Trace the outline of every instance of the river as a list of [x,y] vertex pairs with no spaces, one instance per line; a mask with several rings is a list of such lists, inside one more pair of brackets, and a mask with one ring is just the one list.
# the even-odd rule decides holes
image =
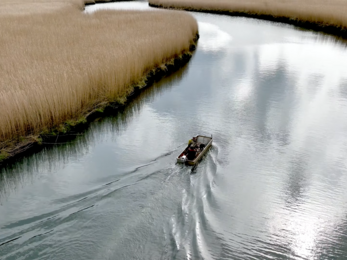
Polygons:
[[[12,165],[2,169],[0,175],[0,259],[268,259],[342,259],[347,253],[347,53],[346,45],[333,37],[287,25],[245,18],[193,13],[199,23],[200,38],[197,49],[189,63],[179,71],[146,89],[125,107],[112,115],[101,118],[92,123],[84,133],[78,133],[71,142],[53,144],[37,153],[25,156]],[[213,146],[196,168],[176,164],[175,159],[192,136],[197,134],[213,135]],[[127,2],[86,7],[89,13],[95,8],[136,8],[149,9],[146,3]]]

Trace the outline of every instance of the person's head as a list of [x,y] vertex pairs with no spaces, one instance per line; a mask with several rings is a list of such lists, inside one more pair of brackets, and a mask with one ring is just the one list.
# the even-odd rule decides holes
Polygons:
[[196,141],[197,138],[195,137],[193,137],[193,141]]

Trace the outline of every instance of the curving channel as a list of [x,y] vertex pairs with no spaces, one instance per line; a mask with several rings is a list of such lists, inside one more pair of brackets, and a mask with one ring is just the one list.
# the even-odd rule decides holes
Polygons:
[[[0,259],[261,259],[340,259],[347,254],[347,160],[347,54],[346,45],[329,36],[281,24],[237,17],[192,13],[199,22],[200,37],[197,50],[189,63],[179,71],[146,89],[125,108],[107,117],[99,118],[83,133],[77,133],[72,141],[54,144],[1,170],[0,177]],[[176,164],[175,159],[191,136],[201,133],[214,136],[214,146],[196,168]],[[88,6],[85,12],[92,12],[96,8],[136,8],[149,9],[146,3],[127,2]]]

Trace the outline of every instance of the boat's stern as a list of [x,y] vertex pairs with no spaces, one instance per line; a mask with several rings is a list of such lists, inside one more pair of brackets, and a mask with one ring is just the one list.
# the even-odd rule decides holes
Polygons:
[[187,159],[186,155],[183,155],[177,158],[177,163],[184,163],[188,160]]

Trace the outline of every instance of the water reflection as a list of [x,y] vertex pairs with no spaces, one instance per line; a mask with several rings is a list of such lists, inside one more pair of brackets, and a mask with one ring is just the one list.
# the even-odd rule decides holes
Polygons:
[[[90,14],[99,10],[141,10],[145,11],[149,9],[148,4],[147,2],[143,0],[135,1],[130,0],[129,2],[123,1],[124,2],[119,2],[115,5],[114,3],[107,3],[91,5],[86,7],[84,12]],[[154,8],[153,8],[150,10],[159,10]]]
[[[347,59],[339,59],[346,55],[344,46],[328,37],[326,41],[317,40],[316,33],[311,33],[302,41],[297,37],[277,37],[273,44],[271,36],[266,43],[255,46],[238,47],[238,42],[243,43],[248,36],[239,35],[237,30],[224,27],[233,39],[233,47],[224,52],[223,64],[218,66],[219,70],[213,70],[215,82],[220,82],[219,89],[223,94],[213,98],[226,100],[218,111],[230,118],[233,137],[232,150],[239,149],[245,145],[249,148],[238,153],[222,146],[222,153],[230,153],[222,158],[230,161],[230,168],[247,173],[251,171],[257,172],[257,185],[259,193],[253,188],[247,190],[248,182],[255,183],[244,175],[241,185],[239,178],[236,182],[253,195],[253,199],[264,206],[270,207],[270,212],[263,214],[271,216],[264,226],[270,227],[270,236],[256,242],[256,250],[263,250],[266,256],[284,257],[289,255],[299,258],[311,258],[319,256],[323,249],[317,245],[331,232],[330,223],[335,222],[330,214],[326,214],[325,206],[332,197],[341,197],[341,191],[331,176],[332,172],[341,172],[342,165],[338,166],[333,162],[347,152],[333,140],[337,135],[341,145],[347,140],[339,132],[346,127],[346,122],[340,116],[345,107],[339,100],[339,86],[344,84],[347,65]],[[232,195],[243,198],[240,209],[244,211],[249,200],[245,200],[245,193],[241,192]],[[250,250],[248,237],[255,231],[249,228],[241,234],[249,233],[249,236],[243,236],[246,250]],[[326,173],[331,183],[330,188],[321,187],[321,178],[325,179]],[[244,216],[233,213],[234,218],[241,220]],[[225,84],[218,79],[229,77],[229,81]],[[230,190],[232,181],[225,181],[230,185],[221,189]],[[241,227],[245,228],[246,223],[255,221],[248,218]],[[241,159],[244,153],[248,155],[248,159]],[[239,163],[232,162],[233,158],[238,158]],[[237,232],[235,226],[227,229]],[[325,168],[333,163],[336,167]],[[265,224],[256,224],[255,229]],[[327,148],[331,151],[327,159]],[[254,166],[246,167],[251,161]],[[275,243],[277,251],[272,250]],[[228,103],[226,96],[231,96]],[[230,175],[230,170],[224,173]],[[256,237],[262,237],[257,232]],[[335,195],[329,194],[326,189]],[[266,245],[266,241],[272,242]]]
[[222,49],[227,49],[230,44],[231,44],[232,38],[229,34],[219,29],[219,27],[213,24],[209,23],[200,22],[199,25],[199,33],[205,35],[206,39],[199,44],[199,48],[205,51],[210,51],[214,52],[224,50]]

